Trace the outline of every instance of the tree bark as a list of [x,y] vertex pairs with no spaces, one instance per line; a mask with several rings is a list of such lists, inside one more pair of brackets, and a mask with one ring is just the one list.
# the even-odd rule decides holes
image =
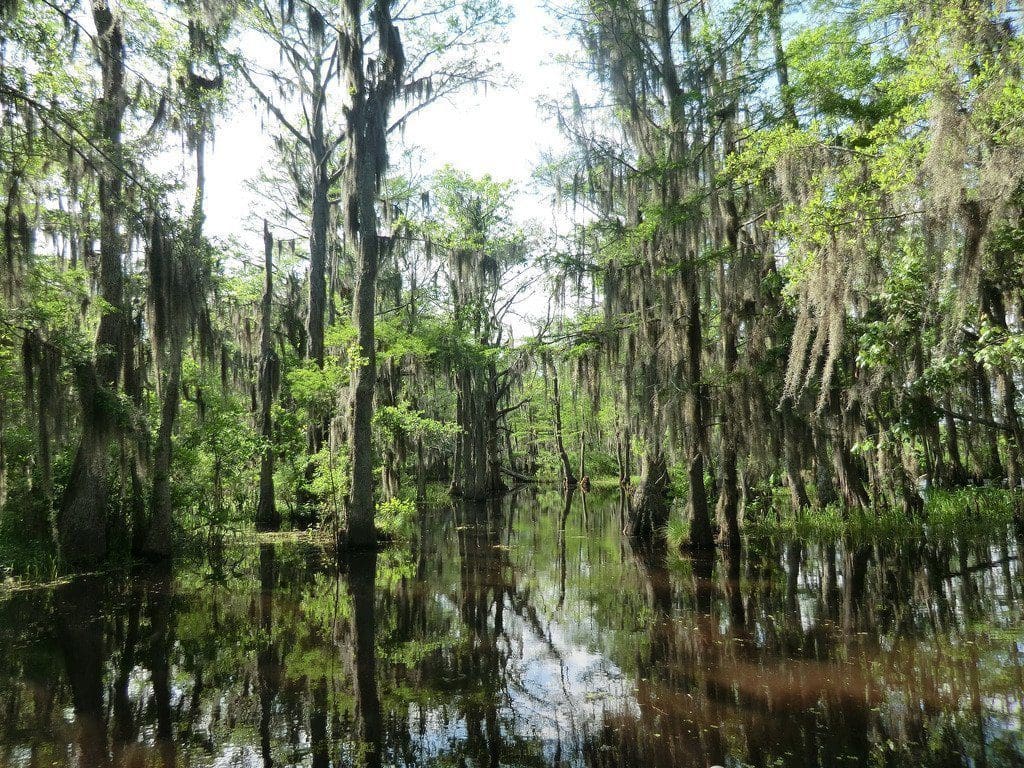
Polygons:
[[949,473],[948,482],[951,487],[959,487],[967,481],[967,473],[962,460],[959,442],[959,434],[955,419],[951,413],[952,407],[951,399],[947,393],[944,403],[944,425],[945,429],[944,438],[949,467]]
[[[330,185],[328,170],[329,155],[324,132],[324,108],[327,98],[318,79],[314,84],[313,109],[310,129],[311,194],[311,216],[309,242],[310,256],[309,283],[305,354],[319,369],[323,370],[325,359],[325,321],[327,296],[326,273],[329,208],[328,194]],[[317,466],[311,458],[320,452],[329,429],[330,414],[314,412],[307,428],[307,452],[309,459],[303,472],[306,484],[313,480]],[[300,504],[310,506],[316,501],[303,486],[298,496]]]
[[357,183],[358,213],[362,235],[359,239],[355,293],[352,318],[357,331],[359,364],[354,366],[351,378],[350,419],[350,493],[348,503],[348,542],[351,546],[364,547],[375,544],[372,430],[373,402],[376,372],[375,325],[375,296],[378,265],[378,242],[376,229],[374,205],[375,191],[368,159],[360,155],[353,159],[357,166]]
[[557,450],[562,470],[563,486],[567,488],[574,487],[578,482],[573,472],[570,461],[564,446],[559,381],[556,362],[552,359],[548,359],[548,363],[551,374],[553,405],[554,435]]
[[700,298],[695,267],[689,265],[684,276],[687,304],[687,366],[687,386],[685,409],[686,421],[690,431],[690,443],[688,451],[688,481],[687,514],[690,526],[687,549],[705,551],[715,548],[704,479],[708,440],[705,416],[705,395],[701,369],[702,341]]
[[798,514],[810,506],[810,502],[802,470],[801,447],[806,426],[793,411],[793,405],[787,402],[782,405],[783,411],[783,448],[785,468],[793,511]]
[[508,490],[501,478],[501,464],[499,450],[498,415],[495,367],[492,363],[482,367],[469,364],[457,370],[457,421],[460,427],[459,447],[456,454],[455,494],[467,499],[480,501],[500,496]]
[[152,559],[160,559],[170,556],[172,539],[172,501],[170,485],[173,453],[172,443],[173,431],[179,409],[181,388],[182,351],[177,343],[173,343],[168,363],[170,369],[163,390],[163,400],[153,462],[153,482],[150,499],[150,517],[141,549],[141,554]]
[[329,203],[328,199],[329,183],[328,166],[329,158],[324,136],[323,95],[315,100],[319,106],[314,109],[311,130],[310,158],[312,166],[312,190],[310,234],[309,238],[310,258],[308,310],[306,328],[306,354],[319,368],[323,368],[325,356],[324,331],[326,308],[326,269]]
[[280,527],[281,519],[275,500],[272,403],[279,375],[279,361],[273,342],[271,322],[272,316],[273,284],[273,239],[265,219],[264,224],[265,283],[261,307],[261,350],[258,377],[258,387],[260,414],[259,422],[263,445],[260,464],[259,491],[255,522],[258,530],[276,530]]
[[735,324],[730,320],[723,321],[722,342],[724,369],[727,380],[722,401],[722,444],[721,463],[722,481],[716,509],[719,532],[719,540],[734,552],[741,548],[741,540],[739,524],[739,496],[737,441],[738,436],[733,422],[736,406],[728,379],[733,373],[737,362],[736,333]]
[[82,411],[82,432],[69,479],[56,518],[55,533],[59,554],[69,564],[78,565],[101,561],[107,554],[107,514],[108,449],[116,428],[114,393],[121,373],[125,341],[121,221],[123,212],[122,125],[127,99],[125,91],[125,44],[121,18],[105,0],[93,0],[92,9],[102,81],[102,95],[97,105],[99,133],[105,145],[103,167],[99,179],[100,295],[104,303],[96,337],[93,361],[79,366],[76,374]]
[[347,125],[348,147],[344,180],[346,188],[346,233],[356,250],[356,275],[352,314],[361,362],[353,367],[350,385],[350,474],[347,504],[347,544],[355,548],[376,545],[372,432],[373,403],[376,372],[375,326],[376,284],[380,246],[375,206],[387,160],[386,121],[402,81],[405,62],[401,39],[393,24],[389,0],[375,0],[372,19],[376,26],[379,48],[373,62],[374,78],[367,77],[362,24],[363,9],[361,0],[347,0],[343,4],[345,16],[341,33],[344,40],[342,64],[351,99],[344,111]]
[[[997,386],[1003,411],[1003,422],[1007,428],[1006,445],[1006,458],[1007,480],[1011,488],[1020,488],[1022,472],[1022,462],[1021,449],[1024,444],[1024,432],[1016,405],[1017,389],[1013,372],[1003,365],[994,367]],[[1009,333],[1006,316],[1005,304],[999,289],[986,280],[982,281],[982,307],[991,324],[1005,334]]]
[[642,459],[640,480],[634,492],[625,531],[636,543],[652,542],[663,536],[663,531],[669,516],[669,495],[670,481],[664,452],[659,446],[645,451]]
[[793,127],[800,127],[795,107],[795,102],[789,90],[788,61],[786,57],[782,32],[783,0],[771,0],[768,9],[768,19],[773,48],[774,62],[775,69],[783,111],[787,122]]

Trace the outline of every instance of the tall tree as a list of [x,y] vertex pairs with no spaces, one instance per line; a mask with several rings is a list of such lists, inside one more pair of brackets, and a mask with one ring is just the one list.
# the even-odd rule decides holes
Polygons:
[[57,516],[55,529],[60,553],[71,564],[101,560],[107,553],[107,523],[106,516],[108,465],[108,447],[117,430],[117,389],[122,372],[127,333],[123,267],[124,157],[122,142],[123,123],[128,100],[125,82],[125,44],[122,17],[115,6],[103,0],[96,0],[91,7],[96,33],[96,60],[101,73],[101,93],[97,103],[97,134],[103,148],[99,182],[100,296],[104,303],[95,340],[93,359],[80,361],[75,372],[82,414],[82,434]]
[[366,547],[376,544],[372,433],[373,403],[376,371],[375,309],[380,248],[376,204],[388,159],[387,136],[389,114],[400,94],[405,65],[405,54],[399,33],[392,20],[392,0],[375,0],[371,22],[378,47],[377,55],[371,59],[365,50],[366,33],[362,0],[345,0],[341,30],[341,67],[350,98],[343,108],[346,124],[346,149],[343,174],[345,225],[346,233],[356,252],[355,285],[351,319],[357,331],[357,359],[352,366],[350,389],[350,482],[347,506],[349,544],[354,547]]

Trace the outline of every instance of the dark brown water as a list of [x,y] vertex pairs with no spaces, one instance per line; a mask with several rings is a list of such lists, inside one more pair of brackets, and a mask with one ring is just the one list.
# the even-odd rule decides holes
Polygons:
[[410,549],[354,557],[340,569],[324,551],[297,544],[227,547],[172,572],[82,578],[60,588],[0,594],[0,766],[340,766],[356,764],[418,766],[1024,766],[1024,578],[1013,531],[978,541],[881,542],[870,546],[764,543],[733,562],[637,554],[621,539],[618,496],[576,496],[568,510],[555,493],[429,514],[418,543]]

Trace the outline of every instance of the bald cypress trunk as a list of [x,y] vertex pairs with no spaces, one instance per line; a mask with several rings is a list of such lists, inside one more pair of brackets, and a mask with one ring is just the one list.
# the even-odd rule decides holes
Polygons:
[[161,400],[160,419],[153,459],[153,481],[149,499],[149,517],[146,521],[142,512],[137,515],[133,532],[133,548],[136,553],[152,559],[161,559],[170,555],[172,512],[171,486],[172,438],[180,401],[182,358],[180,308],[170,306],[172,302],[182,300],[175,294],[180,286],[176,280],[172,245],[165,240],[160,216],[153,216],[150,228],[150,240],[147,252],[147,266],[150,276],[150,297],[154,360],[158,379],[157,395]]
[[[345,19],[340,33],[344,41],[341,67],[349,87],[350,103],[344,108],[348,141],[344,176],[346,233],[356,252],[355,287],[351,320],[356,329],[360,364],[353,366],[350,384],[349,422],[350,472],[347,505],[347,543],[354,547],[367,547],[376,544],[372,428],[376,371],[375,322],[376,290],[380,246],[375,205],[388,159],[386,138],[388,114],[399,93],[405,66],[404,52],[398,31],[392,24],[390,0],[375,0],[371,18],[375,25],[379,49],[371,64],[364,57],[363,4],[360,0],[344,0]],[[372,77],[367,75],[367,67],[372,67]]]
[[952,413],[951,397],[947,394],[944,401],[944,435],[945,449],[948,457],[949,471],[948,484],[952,487],[959,487],[967,482],[967,473],[962,460],[959,441],[959,431]]
[[[990,218],[990,211],[977,200],[964,200],[959,207],[964,230],[962,262],[967,271],[977,268],[981,263],[985,245],[985,237]],[[998,392],[1001,397],[1006,423],[1010,433],[1007,443],[1005,474],[1012,484],[1019,482],[1020,472],[1019,444],[1017,438],[1020,433],[1020,423],[1016,413],[1016,391],[1013,379],[1001,366],[994,371]],[[980,297],[982,311],[991,324],[1006,331],[1005,313],[1001,297],[990,281],[983,277],[980,286]],[[999,471],[999,475],[1003,476],[1003,466],[999,459],[998,439],[995,432],[989,428],[990,471]],[[977,371],[979,382],[979,392],[984,406],[991,412],[991,394],[987,375],[979,364]]]
[[501,478],[501,461],[499,443],[499,417],[496,367],[492,362],[484,366],[467,365],[456,372],[457,392],[457,421],[461,429],[456,459],[454,494],[470,500],[484,500],[500,496],[508,490]]
[[[310,253],[309,287],[306,344],[306,354],[319,368],[323,368],[325,355],[324,330],[326,310],[326,276],[328,217],[329,208],[328,199],[329,182],[328,167],[329,156],[324,133],[323,96],[316,100],[320,107],[314,110],[311,131],[310,158],[312,165],[311,194],[311,218],[309,243]],[[322,432],[318,435],[322,441]]]
[[553,407],[554,432],[556,447],[562,469],[563,486],[567,488],[574,487],[577,483],[577,479],[573,472],[565,447],[562,423],[562,409],[558,374],[555,361],[549,359],[548,362],[551,375]]
[[816,492],[815,501],[818,508],[823,509],[838,500],[838,495],[835,486],[831,461],[829,455],[829,448],[826,436],[821,429],[817,428],[812,431],[812,440],[815,453],[814,461],[815,479],[815,488]]
[[871,499],[866,488],[865,473],[863,465],[851,452],[848,441],[840,431],[834,435],[834,449],[833,462],[839,489],[845,503],[845,508],[868,508],[871,504]]
[[6,442],[5,438],[6,432],[6,421],[7,405],[6,396],[0,392],[0,515],[2,515],[6,506],[8,493],[8,484],[7,461]]
[[[722,398],[722,414],[721,487],[716,509],[720,541],[733,551],[739,550],[741,546],[739,523],[739,488],[737,447],[738,437],[734,423],[736,403],[727,380],[725,393]],[[722,334],[722,345],[724,368],[727,379],[733,372],[737,362],[736,332],[734,323],[729,319],[723,323]]]
[[804,425],[794,412],[791,404],[785,402],[782,406],[783,412],[783,441],[784,463],[793,511],[798,513],[810,506],[810,502],[802,470],[802,447],[804,443],[803,437],[806,431]]
[[[991,424],[994,420],[994,410],[992,400],[992,386],[984,367],[970,355],[974,377],[974,387],[976,396],[981,408],[981,417]],[[998,479],[1006,476],[1000,454],[998,436],[994,429],[984,429],[984,435],[987,450],[987,454],[978,469],[986,479]]]
[[82,433],[66,488],[56,518],[55,533],[60,556],[70,564],[82,564],[102,560],[107,554],[107,515],[108,449],[116,430],[116,390],[121,372],[126,340],[123,293],[121,218],[123,214],[122,145],[122,125],[126,105],[124,32],[121,18],[105,0],[93,0],[92,13],[97,32],[97,52],[101,70],[102,94],[97,105],[98,132],[104,144],[104,159],[99,180],[100,295],[104,303],[96,338],[93,360],[78,365],[75,374],[81,408]]
[[788,65],[782,32],[782,18],[784,11],[783,0],[770,0],[768,7],[768,24],[772,41],[775,71],[785,119],[791,126],[800,127],[793,98],[789,89],[789,82]]
[[163,386],[163,400],[153,462],[153,484],[150,499],[150,517],[146,531],[141,554],[154,559],[168,557],[171,551],[172,501],[170,484],[172,464],[172,436],[179,409],[181,386],[181,349],[173,344],[168,364],[169,371]]
[[645,449],[641,462],[641,472],[638,484],[634,492],[625,531],[634,539],[641,542],[652,540],[662,535],[669,516],[669,502],[670,480],[664,452],[660,445]]
[[376,191],[370,157],[358,151],[351,160],[355,165],[357,215],[360,225],[356,278],[352,317],[356,332],[361,363],[353,368],[350,384],[350,457],[351,473],[348,505],[348,542],[355,547],[375,544],[372,432],[373,403],[376,372],[375,323],[376,289],[379,249],[374,206]]
[[273,291],[273,241],[268,224],[264,221],[265,282],[261,310],[261,325],[260,354],[258,378],[258,398],[260,411],[259,424],[264,446],[261,454],[258,501],[255,523],[259,530],[277,530],[280,526],[281,518],[276,508],[274,482],[274,465],[272,404],[279,374],[279,359],[273,344],[271,324]]
[[[1006,464],[1007,478],[1010,488],[1020,488],[1022,474],[1022,463],[1021,450],[1024,445],[1024,433],[1016,403],[1017,399],[1017,391],[1016,382],[1012,372],[1004,365],[998,365],[994,371],[1003,412],[1003,422],[1006,427]],[[982,307],[991,324],[1005,334],[1009,333],[1004,300],[1002,295],[996,286],[987,280],[982,281]]]
[[[669,515],[670,482],[663,440],[658,395],[658,361],[652,357],[640,364],[639,427],[644,439],[644,446],[640,470],[640,478],[632,496],[626,530],[631,537],[640,542],[649,540],[661,535]],[[657,331],[651,331],[655,334],[651,347],[657,347]]]
[[704,479],[708,449],[708,434],[705,405],[706,401],[705,387],[702,378],[702,331],[700,297],[695,267],[686,268],[685,280],[687,307],[687,362],[686,366],[687,380],[685,411],[687,425],[690,429],[690,440],[687,471],[688,477],[687,515],[690,526],[687,548],[697,550],[709,550],[714,548],[714,540]]
[[[324,118],[325,96],[318,78],[315,83],[314,107],[311,121],[309,152],[312,169],[311,188],[311,216],[309,241],[310,263],[305,355],[320,369],[324,369],[325,343],[324,338],[327,295],[326,271],[329,218],[329,206],[328,195],[330,184],[328,171],[329,153],[325,137]],[[320,452],[329,428],[329,414],[313,412],[311,421],[307,426],[307,453],[310,458],[304,472],[306,483],[312,482],[316,469],[312,457]],[[300,503],[309,505],[315,501],[303,485],[298,495]]]

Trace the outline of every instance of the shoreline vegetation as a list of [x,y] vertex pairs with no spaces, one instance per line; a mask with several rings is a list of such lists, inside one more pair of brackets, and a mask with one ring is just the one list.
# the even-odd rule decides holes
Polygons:
[[[988,539],[1016,531],[1024,531],[1024,499],[1020,493],[992,487],[973,487],[950,490],[934,490],[925,495],[921,514],[909,521],[900,509],[848,511],[837,505],[794,513],[784,502],[744,523],[745,546],[760,547],[767,542],[813,544],[877,545],[932,540],[959,543]],[[202,559],[211,548],[289,544],[306,544],[337,553],[337,533],[328,526],[263,532],[250,524],[235,528],[212,529],[182,545],[180,555],[184,560]],[[0,598],[16,590],[53,588],[79,577],[96,575],[96,571],[65,571],[47,548],[30,547],[20,549],[7,538],[0,550],[0,560],[6,564],[0,588]],[[402,552],[416,546],[420,516],[429,518],[454,506],[442,484],[428,485],[428,500],[417,503],[413,498],[395,502],[380,518],[388,539],[381,539],[380,547]],[[693,556],[685,548],[689,533],[681,517],[674,517],[654,538],[673,559]],[[590,496],[600,504],[629,495],[629,488],[620,486],[617,475],[592,478]],[[532,492],[572,500],[581,493],[574,489],[567,493],[556,479],[521,485],[511,493]],[[154,566],[127,559],[111,562],[110,567],[117,571],[146,570]],[[716,548],[728,558],[728,547]],[[685,495],[677,494],[677,505]]]

